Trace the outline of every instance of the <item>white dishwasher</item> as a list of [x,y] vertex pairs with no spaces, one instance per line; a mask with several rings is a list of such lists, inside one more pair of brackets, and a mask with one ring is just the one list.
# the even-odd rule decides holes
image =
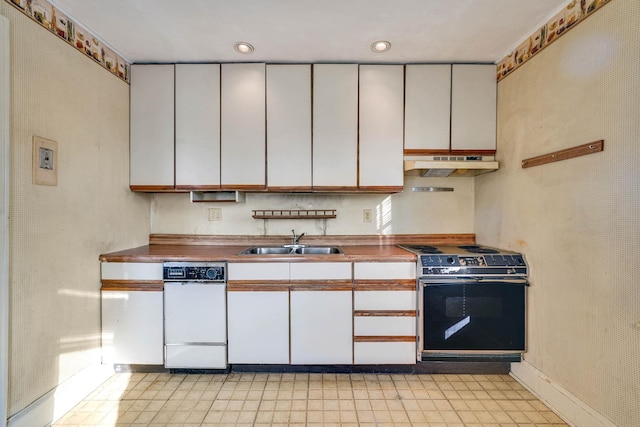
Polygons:
[[170,368],[199,369],[225,369],[227,365],[226,284],[226,264],[221,262],[165,262],[163,266],[164,290],[165,367]]

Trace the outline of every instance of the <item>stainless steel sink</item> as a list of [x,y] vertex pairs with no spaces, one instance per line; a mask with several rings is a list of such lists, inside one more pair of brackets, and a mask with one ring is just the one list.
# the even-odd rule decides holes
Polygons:
[[332,246],[302,246],[290,247],[280,246],[272,247],[274,246],[262,247],[258,246],[249,248],[241,252],[240,255],[267,255],[271,254],[282,255],[297,255],[338,254],[343,254],[342,250],[338,247]]

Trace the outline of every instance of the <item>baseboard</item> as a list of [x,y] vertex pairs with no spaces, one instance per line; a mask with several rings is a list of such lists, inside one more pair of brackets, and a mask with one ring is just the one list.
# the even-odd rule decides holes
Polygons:
[[554,411],[560,417],[571,426],[584,427],[616,427],[614,424],[560,385],[555,382],[526,361],[511,364],[511,376],[514,378]]
[[108,379],[114,372],[112,367],[105,365],[99,365],[86,368],[60,384],[55,388],[39,398],[28,406],[8,419],[7,427],[20,427],[49,426],[63,416]]

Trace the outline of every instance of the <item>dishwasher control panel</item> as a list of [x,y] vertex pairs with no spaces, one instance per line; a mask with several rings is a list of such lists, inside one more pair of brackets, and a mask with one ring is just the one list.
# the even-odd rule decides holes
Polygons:
[[226,263],[222,262],[165,262],[163,265],[163,280],[166,282],[183,282],[187,281],[192,282],[226,282]]

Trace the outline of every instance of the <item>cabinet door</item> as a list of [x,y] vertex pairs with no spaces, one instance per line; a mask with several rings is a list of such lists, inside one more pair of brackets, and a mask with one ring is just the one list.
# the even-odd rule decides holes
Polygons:
[[177,64],[175,71],[175,133],[175,170],[176,188],[193,189],[218,189],[220,185],[220,64]]
[[102,334],[103,364],[126,364],[163,365],[163,293],[155,291],[102,291]]
[[451,74],[451,65],[445,64],[435,64],[433,65],[407,65],[405,77],[405,154],[422,154],[426,150],[449,151],[450,145]]
[[265,139],[266,135],[265,112],[265,64],[243,63],[241,64],[222,64],[221,70],[221,187],[228,189],[264,189],[266,178],[265,159],[266,154]]
[[496,151],[496,96],[497,84],[494,64],[454,64],[452,70],[452,100],[451,123],[451,150],[479,151],[486,150]]
[[321,291],[299,290],[291,290],[291,364],[351,364],[353,360],[352,355],[353,338],[352,333],[352,293],[348,291]]
[[174,65],[132,65],[131,70],[130,95],[130,185],[132,190],[149,191],[162,191],[173,190],[174,186]]
[[357,185],[358,141],[358,66],[354,64],[318,64],[313,66],[313,189],[354,189]]
[[268,188],[272,190],[296,188],[307,190],[311,190],[311,65],[267,65],[267,180]]
[[228,357],[229,363],[284,364],[289,364],[289,291],[228,291]]
[[364,189],[397,191],[401,191],[403,184],[403,134],[404,84],[403,65],[360,65],[359,119],[360,132],[359,161],[359,187]]

